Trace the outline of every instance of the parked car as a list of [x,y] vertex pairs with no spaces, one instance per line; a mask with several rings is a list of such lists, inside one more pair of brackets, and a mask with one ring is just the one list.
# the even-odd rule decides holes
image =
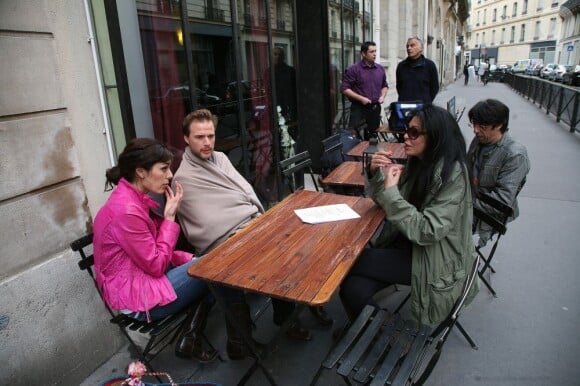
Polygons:
[[559,64],[552,63],[551,64],[547,64],[546,66],[542,68],[540,75],[541,78],[549,78],[550,75],[558,65]]
[[563,80],[562,80],[564,84],[576,86],[580,86],[580,65],[576,65],[573,69],[572,71],[568,71],[564,74],[563,75]]
[[572,70],[572,66],[558,65],[557,65],[552,72],[549,77],[550,80],[558,82],[558,81],[562,81],[562,78],[563,74],[569,70]]
[[524,72],[526,75],[535,76],[539,76],[543,66],[541,63],[535,63],[537,64],[533,64],[527,67]]

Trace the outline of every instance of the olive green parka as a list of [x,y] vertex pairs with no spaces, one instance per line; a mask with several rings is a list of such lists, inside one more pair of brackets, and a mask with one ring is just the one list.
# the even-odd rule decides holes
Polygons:
[[[399,233],[412,242],[411,311],[413,319],[421,324],[436,325],[446,318],[462,291],[466,279],[476,257],[472,236],[472,199],[467,170],[457,162],[451,170],[448,179],[444,185],[441,178],[442,160],[435,166],[432,182],[423,204],[419,210],[407,201],[413,183],[404,169],[398,185],[385,189],[385,179],[382,169],[368,180],[369,193],[373,200],[384,209],[386,216],[385,225],[376,243],[376,248],[386,248]],[[477,279],[467,299],[468,304],[473,298],[479,289]]]

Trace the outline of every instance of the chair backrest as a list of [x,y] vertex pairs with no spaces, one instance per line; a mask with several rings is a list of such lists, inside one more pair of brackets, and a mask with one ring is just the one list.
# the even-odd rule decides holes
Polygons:
[[79,268],[82,270],[86,270],[93,279],[94,281],[94,274],[92,270],[94,263],[94,258],[93,254],[88,254],[85,249],[91,245],[93,241],[93,235],[94,234],[90,233],[74,241],[70,245],[71,249],[75,252],[79,252],[81,259],[78,263]]
[[322,175],[325,176],[329,174],[332,170],[340,164],[346,160],[343,153],[343,144],[341,140],[341,135],[342,134],[338,133],[322,140],[323,154],[321,158],[322,170]]
[[466,300],[477,278],[478,267],[480,260],[480,256],[476,254],[476,257],[471,267],[463,287],[461,294],[455,303],[447,318],[438,325],[432,332],[431,336],[434,337],[441,335],[439,339],[441,346],[444,342],[451,329],[457,320],[459,315],[462,310]]
[[[475,259],[465,282],[460,296],[456,301],[452,309],[447,318],[440,323],[433,331],[428,338],[435,342],[435,352],[429,361],[420,377],[412,384],[417,385],[423,385],[432,372],[440,357],[442,350],[442,348],[450,332],[457,322],[460,313],[478,276],[478,269],[480,260],[480,256],[478,254]],[[467,339],[468,336],[465,332],[463,332]],[[417,371],[418,367],[414,370]]]
[[[507,229],[506,225],[508,221],[512,216],[514,212],[513,207],[502,202],[488,194],[479,192],[477,194],[477,198],[481,201],[492,207],[496,212],[495,214],[485,212],[477,208],[474,208],[474,216],[477,220],[485,223],[492,227],[493,233],[497,233],[503,235],[506,233]],[[516,199],[526,183],[526,178],[524,177],[516,192]]]
[[342,128],[347,128],[350,117],[350,107],[346,107],[345,109],[338,112],[335,117],[334,122],[334,128],[335,130],[339,130]]
[[513,214],[513,209],[512,207],[485,193],[478,193],[477,198],[481,201],[487,204],[498,212],[494,214],[486,212],[478,208],[474,208],[474,216],[477,220],[485,223],[493,229],[493,233],[498,233],[502,235],[506,233],[507,229],[506,225],[509,219]]
[[343,145],[341,141],[340,134],[341,133],[338,133],[326,138],[321,141],[323,146],[323,153],[327,153],[334,152],[338,150],[340,150],[340,154],[342,155],[342,149]]
[[282,174],[284,177],[288,187],[291,192],[304,189],[303,174],[305,170],[310,173],[314,187],[318,191],[319,189],[311,166],[312,162],[308,151],[300,153],[279,162],[279,166]]
[[102,294],[97,283],[95,275],[93,271],[94,261],[94,256],[92,253],[90,254],[85,250],[92,245],[93,241],[93,235],[94,234],[90,233],[74,241],[69,245],[74,252],[78,252],[81,258],[81,259],[78,263],[79,268],[83,271],[87,272],[91,278],[94,285],[103,303],[111,316],[115,318],[115,313],[110,307],[104,299]]

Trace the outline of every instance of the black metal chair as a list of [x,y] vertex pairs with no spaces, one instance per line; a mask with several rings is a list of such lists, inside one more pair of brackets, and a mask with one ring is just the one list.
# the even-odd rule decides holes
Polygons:
[[[461,294],[448,316],[435,328],[423,325],[418,326],[403,319],[399,313],[391,315],[385,310],[367,305],[332,349],[313,378],[311,385],[315,385],[325,369],[332,369],[336,366],[336,371],[348,385],[359,384],[375,386],[388,384],[393,385],[421,385],[427,380],[439,359],[444,345],[450,332],[458,322],[458,318],[477,276],[479,261],[478,255],[471,268]],[[472,348],[478,349],[473,343]]]
[[[185,310],[181,312],[167,317],[161,320],[150,322],[136,320],[124,314],[113,311],[104,300],[100,291],[93,271],[94,261],[94,256],[86,251],[92,246],[93,234],[88,234],[74,241],[70,245],[72,250],[79,253],[80,257],[78,264],[79,268],[88,273],[104,304],[111,317],[110,323],[117,325],[130,344],[130,348],[138,355],[140,360],[144,362],[149,370],[155,372],[150,361],[156,357],[161,351],[176,339],[187,316],[190,310]],[[130,335],[129,330],[143,334],[148,340],[145,347],[141,348]]]
[[312,162],[308,150],[281,161],[279,163],[280,170],[290,191],[293,192],[304,189],[304,172],[307,171],[310,175],[316,191],[319,191],[319,187],[317,183],[311,166]]
[[343,147],[341,140],[340,132],[322,140],[323,154],[321,159],[322,165],[322,177],[326,176],[337,166],[346,160],[342,151]]
[[[478,208],[474,208],[474,216],[475,222],[474,227],[477,228],[480,222],[487,224],[491,229],[491,233],[490,240],[494,241],[486,257],[483,250],[484,246],[476,245],[476,251],[484,264],[479,271],[479,276],[481,280],[490,291],[495,298],[497,295],[491,284],[491,273],[496,273],[495,269],[490,265],[497,249],[500,238],[507,232],[507,223],[511,218],[514,211],[512,207],[487,194],[478,192],[477,198],[494,209],[494,213],[485,212]],[[526,182],[526,178],[524,178],[519,187],[516,193],[516,199]],[[489,269],[490,271],[489,281],[484,277],[484,273]]]

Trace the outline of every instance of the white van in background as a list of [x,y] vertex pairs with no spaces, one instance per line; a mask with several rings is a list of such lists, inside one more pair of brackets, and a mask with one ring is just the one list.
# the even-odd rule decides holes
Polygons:
[[537,64],[543,64],[543,60],[541,59],[524,59],[522,60],[517,60],[513,66],[512,65],[511,72],[514,73],[524,73],[526,69],[526,68],[530,68],[536,65]]

